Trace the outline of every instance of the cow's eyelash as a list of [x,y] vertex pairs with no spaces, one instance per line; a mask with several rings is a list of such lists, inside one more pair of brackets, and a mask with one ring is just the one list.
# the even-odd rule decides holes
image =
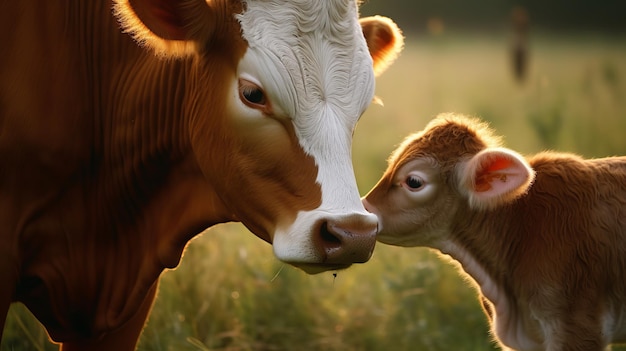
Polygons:
[[247,80],[243,79],[239,79],[239,94],[241,99],[243,103],[250,107],[260,110],[265,113],[270,113],[270,107],[269,102],[265,93],[263,89],[256,84]]

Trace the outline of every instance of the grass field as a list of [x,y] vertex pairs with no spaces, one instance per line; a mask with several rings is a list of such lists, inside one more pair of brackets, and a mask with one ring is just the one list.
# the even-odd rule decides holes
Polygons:
[[[227,350],[340,350],[344,351],[407,350],[496,350],[491,341],[484,316],[479,306],[473,286],[458,274],[456,265],[429,250],[421,248],[398,248],[379,244],[370,262],[337,273],[336,278],[332,272],[311,276],[278,262],[273,256],[271,248],[238,224],[226,224],[210,229],[190,244],[179,269],[164,273],[157,301],[139,346],[144,351]],[[447,35],[435,37],[413,35],[399,61],[378,80],[377,92],[385,106],[372,106],[359,124],[354,140],[354,163],[360,189],[363,194],[376,182],[386,165],[385,159],[398,142],[409,133],[421,129],[436,113],[452,111],[483,117],[504,137],[507,145],[523,153],[552,149],[575,152],[591,158],[626,153],[626,39],[589,36],[552,37],[535,35],[530,47],[530,65],[527,79],[522,85],[513,81],[508,58],[508,43],[505,37]],[[1,350],[54,350],[43,330],[21,305],[13,305],[8,318]]]

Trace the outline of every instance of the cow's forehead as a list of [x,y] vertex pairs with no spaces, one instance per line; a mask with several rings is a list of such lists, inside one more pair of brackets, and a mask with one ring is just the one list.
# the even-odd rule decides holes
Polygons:
[[238,18],[240,22],[244,39],[248,42],[248,51],[242,61],[241,69],[257,77],[277,108],[294,122],[298,136],[305,149],[313,147],[313,143],[330,137],[318,135],[328,129],[323,126],[343,129],[350,134],[358,118],[373,99],[374,83],[372,61],[358,21],[358,8],[354,0],[309,0],[283,1],[273,0],[266,1],[248,0],[246,4],[246,9]]

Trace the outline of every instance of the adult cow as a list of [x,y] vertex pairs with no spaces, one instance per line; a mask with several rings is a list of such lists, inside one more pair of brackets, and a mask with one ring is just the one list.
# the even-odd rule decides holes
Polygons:
[[381,242],[401,246],[425,246],[437,249],[458,261],[464,270],[479,286],[482,302],[496,337],[505,350],[534,351],[602,351],[610,342],[626,342],[626,156],[587,160],[572,154],[545,152],[525,158],[516,152],[501,146],[500,140],[487,125],[475,119],[445,113],[430,123],[423,131],[408,137],[392,155],[387,170],[379,182],[364,199],[365,207],[379,215],[382,227],[379,236]]
[[[341,268],[370,259],[378,222],[361,204],[351,164],[351,138],[357,120],[373,99],[374,75],[385,69],[402,47],[402,38],[392,21],[378,17],[359,20],[356,0],[303,1],[265,0],[136,0],[3,1],[0,6],[0,223],[0,331],[11,301],[22,301],[46,327],[52,339],[62,343],[62,350],[132,350],[150,309],[161,271],[177,265],[187,241],[204,229],[219,222],[240,221],[259,237],[273,244],[276,257],[312,273]],[[120,29],[120,24],[142,45],[143,49]]]

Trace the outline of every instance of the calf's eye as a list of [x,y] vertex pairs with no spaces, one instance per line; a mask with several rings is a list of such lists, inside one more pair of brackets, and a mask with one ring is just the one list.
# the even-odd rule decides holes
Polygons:
[[419,177],[412,175],[410,175],[406,178],[405,183],[409,189],[409,190],[413,191],[418,190],[424,186],[424,181]]

